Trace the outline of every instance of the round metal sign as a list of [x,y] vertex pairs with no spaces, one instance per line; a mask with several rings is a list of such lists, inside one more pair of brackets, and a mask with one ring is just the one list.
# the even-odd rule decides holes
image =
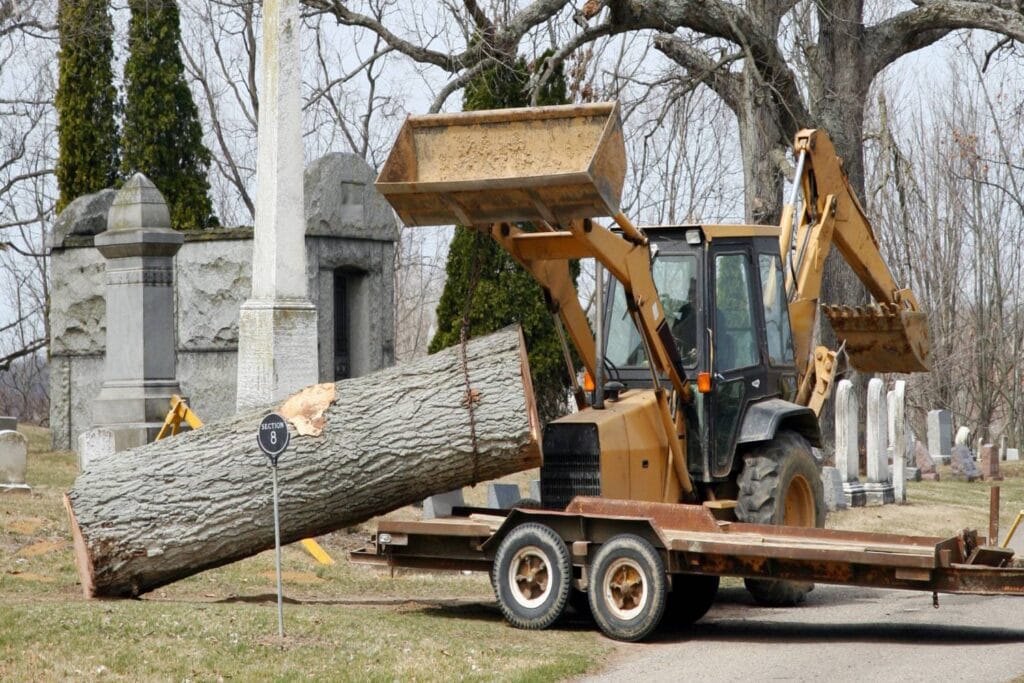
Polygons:
[[277,413],[271,413],[263,418],[259,425],[257,437],[257,441],[260,448],[270,459],[272,464],[276,465],[278,457],[288,446],[290,437],[285,419]]

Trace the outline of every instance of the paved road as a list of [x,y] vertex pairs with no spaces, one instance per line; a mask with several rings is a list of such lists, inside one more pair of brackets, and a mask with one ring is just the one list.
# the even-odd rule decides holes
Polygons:
[[772,680],[854,681],[957,681],[1003,681],[1024,678],[1024,597],[940,596],[940,610],[932,607],[931,594],[903,591],[886,591],[818,585],[802,607],[787,609],[756,608],[743,588],[723,588],[713,609],[691,631],[659,631],[649,643],[621,645],[605,670],[587,681],[710,681],[751,682]]

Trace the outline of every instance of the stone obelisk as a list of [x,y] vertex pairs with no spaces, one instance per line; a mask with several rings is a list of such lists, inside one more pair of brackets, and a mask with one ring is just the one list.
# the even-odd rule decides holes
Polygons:
[[306,265],[303,183],[304,166],[302,137],[300,19],[299,0],[265,0],[263,4],[262,73],[258,127],[257,177],[251,298],[240,309],[237,397],[236,406],[239,411],[272,404],[295,391],[318,381],[317,352],[317,313],[308,296]]

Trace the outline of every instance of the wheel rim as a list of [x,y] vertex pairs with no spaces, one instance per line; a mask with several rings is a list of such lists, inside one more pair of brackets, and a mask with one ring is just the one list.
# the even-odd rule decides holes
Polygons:
[[547,554],[541,549],[535,546],[525,546],[517,551],[510,562],[508,574],[508,583],[511,595],[518,604],[531,610],[543,604],[551,592],[552,584],[550,573],[551,562]]
[[783,524],[788,526],[813,527],[817,526],[814,497],[810,484],[804,477],[798,475],[792,479],[785,495]]
[[649,596],[648,586],[643,572],[639,564],[630,558],[619,558],[612,562],[604,577],[602,591],[606,604],[611,612],[616,618],[626,621],[632,620],[643,612],[647,604]]

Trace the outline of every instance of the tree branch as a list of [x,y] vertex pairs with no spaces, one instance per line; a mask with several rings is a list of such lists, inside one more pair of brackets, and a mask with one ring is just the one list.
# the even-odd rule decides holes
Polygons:
[[865,53],[868,57],[869,78],[880,72],[885,67],[905,55],[933,43],[955,29],[980,29],[989,30],[1024,42],[1024,15],[1019,8],[1011,9],[1017,3],[1005,2],[979,2],[967,0],[919,0],[918,7],[903,12],[865,30]]
[[742,115],[742,99],[743,95],[742,76],[728,71],[728,65],[742,55],[730,54],[717,61],[710,58],[706,52],[690,45],[677,36],[659,35],[654,38],[654,46],[665,55],[684,68],[692,80],[706,85],[713,90],[734,113],[738,117]]

